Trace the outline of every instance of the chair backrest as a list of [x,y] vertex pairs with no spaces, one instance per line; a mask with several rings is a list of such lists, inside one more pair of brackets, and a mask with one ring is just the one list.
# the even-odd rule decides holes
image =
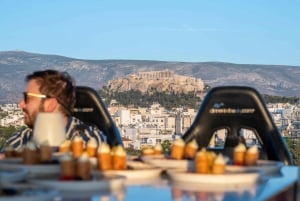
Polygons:
[[73,116],[79,119],[88,124],[96,125],[105,134],[107,139],[107,143],[111,146],[119,145],[119,144],[123,145],[121,137],[118,129],[112,119],[109,113],[100,96],[93,88],[85,86],[76,86],[76,102],[75,107],[73,112]]
[[290,165],[294,163],[291,153],[284,140],[274,123],[269,112],[268,111],[261,95],[254,88],[241,86],[224,86],[220,87],[216,87],[210,90],[205,97],[201,105],[193,123],[183,136],[183,139],[187,142],[195,138],[200,148],[207,147],[215,131],[221,128],[225,128],[229,131],[227,134],[228,141],[234,142],[235,145],[238,141],[240,128],[244,128],[253,130],[259,142],[262,146],[262,149],[266,154],[268,160],[281,161],[288,165]]

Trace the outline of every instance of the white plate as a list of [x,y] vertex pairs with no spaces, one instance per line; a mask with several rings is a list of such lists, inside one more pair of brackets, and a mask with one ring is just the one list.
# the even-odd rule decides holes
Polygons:
[[143,169],[152,169],[156,168],[157,169],[155,166],[145,163],[141,161],[132,161],[128,160],[126,163],[126,164],[129,170],[130,169],[138,170]]
[[165,157],[166,156],[162,154],[160,155],[145,155],[140,157],[144,159],[143,160],[159,159],[164,159]]
[[267,160],[258,160],[256,166],[239,166],[229,165],[226,167],[228,171],[236,171],[234,172],[241,171],[245,171],[245,170],[249,171],[253,170],[260,171],[266,176],[272,176],[281,175],[281,169],[284,165],[284,163],[283,162]]
[[38,186],[30,184],[15,183],[13,184],[3,184],[1,185],[1,189],[2,193],[5,192],[9,194],[10,195],[0,194],[0,201],[51,201],[55,200],[55,197],[58,196],[58,191],[48,187]]
[[258,171],[240,171],[236,173],[234,172],[227,172],[227,171],[223,174],[219,175],[209,174],[201,174],[179,170],[167,170],[167,173],[172,181],[174,182],[189,183],[204,185],[212,185],[216,186],[220,185],[228,187],[228,186],[233,185],[256,184],[260,179],[260,172]]
[[[158,167],[165,169],[169,169],[170,168],[175,169],[190,170],[190,171],[194,170],[195,166],[194,160],[187,160],[185,159],[179,160],[168,158],[163,157],[163,159],[161,156],[157,157],[153,156],[142,156],[141,158],[145,163]],[[229,159],[227,156],[223,156],[226,163],[228,163]]]
[[105,175],[121,175],[125,177],[126,177],[127,180],[141,180],[154,179],[159,178],[163,170],[163,169],[152,166],[151,165],[136,161],[127,161],[127,165],[129,169],[125,170],[113,170],[99,171],[95,171],[96,174],[100,172]]
[[26,168],[18,167],[11,167],[4,164],[0,164],[0,183],[14,182],[18,182],[23,181],[28,173],[28,170]]
[[52,158],[55,160],[59,160],[61,156],[62,156],[67,153],[59,152],[53,152],[52,154]]
[[29,183],[41,185],[46,185],[54,188],[60,191],[71,192],[78,193],[78,194],[95,192],[102,191],[107,191],[120,188],[123,188],[125,184],[125,177],[121,176],[113,175],[115,176],[104,176],[100,174],[99,175],[95,175],[94,174],[93,179],[84,181],[83,180],[79,180],[65,181],[60,180],[58,175],[50,177],[51,176],[40,176],[27,179]]
[[159,169],[155,168],[153,169],[148,169],[130,170],[110,170],[102,171],[101,173],[105,175],[121,175],[125,177],[126,177],[127,180],[142,179],[140,180],[147,179],[159,178],[162,171],[162,169]]
[[194,161],[192,160],[181,160],[162,158],[154,158],[146,156],[147,157],[142,156],[141,158],[145,163],[158,167],[165,169],[173,168],[185,170],[190,170],[194,168]]
[[9,164],[5,164],[6,167],[17,168],[23,168],[28,170],[28,176],[45,175],[49,174],[54,175],[52,174],[57,174],[60,172],[60,168],[59,164],[43,164],[27,165],[20,163],[13,163]]
[[0,164],[4,163],[5,164],[10,163],[8,164],[14,163],[12,164],[17,163],[21,163],[23,159],[20,157],[12,157],[8,158],[4,158],[0,160]]

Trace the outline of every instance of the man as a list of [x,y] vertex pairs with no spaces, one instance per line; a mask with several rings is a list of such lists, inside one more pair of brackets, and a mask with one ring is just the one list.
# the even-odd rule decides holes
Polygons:
[[71,116],[71,111],[72,111],[76,101],[75,94],[75,87],[73,78],[67,73],[54,70],[45,70],[43,71],[37,71],[31,74],[27,75],[26,80],[27,84],[23,99],[20,102],[20,106],[24,113],[24,122],[28,127],[19,131],[11,136],[6,142],[6,146],[11,145],[17,150],[19,149],[32,139],[34,123],[39,112],[59,112],[63,115],[66,128],[66,138],[71,139],[79,133],[86,143],[91,138],[95,138],[99,145],[105,138],[102,132],[95,127],[86,125],[83,122],[76,118]]

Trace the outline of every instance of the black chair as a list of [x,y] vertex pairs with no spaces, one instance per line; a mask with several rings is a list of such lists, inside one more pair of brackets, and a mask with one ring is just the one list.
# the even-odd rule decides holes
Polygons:
[[88,124],[96,125],[101,131],[103,131],[107,138],[107,142],[110,146],[123,145],[121,136],[118,129],[112,119],[109,113],[100,96],[93,88],[85,86],[76,86],[76,102],[74,110],[72,115],[77,118]]
[[213,136],[215,131],[224,128],[228,131],[223,151],[226,153],[226,149],[231,151],[231,155],[233,149],[226,146],[235,146],[238,142],[240,129],[248,129],[253,131],[261,146],[259,151],[265,154],[265,159],[270,160],[280,161],[287,165],[293,165],[294,163],[291,153],[285,142],[274,123],[260,94],[254,89],[250,87],[238,86],[223,86],[221,87],[216,87],[210,90],[205,97],[200,107],[196,117],[190,128],[183,134],[183,139],[187,142],[195,138],[201,150],[202,147],[208,147],[210,140]]

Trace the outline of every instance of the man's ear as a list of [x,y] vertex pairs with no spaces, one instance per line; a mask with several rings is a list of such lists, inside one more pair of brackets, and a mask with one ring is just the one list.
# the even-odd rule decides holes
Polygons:
[[59,106],[58,101],[54,98],[49,98],[45,103],[45,110],[48,112],[53,112],[57,111]]

